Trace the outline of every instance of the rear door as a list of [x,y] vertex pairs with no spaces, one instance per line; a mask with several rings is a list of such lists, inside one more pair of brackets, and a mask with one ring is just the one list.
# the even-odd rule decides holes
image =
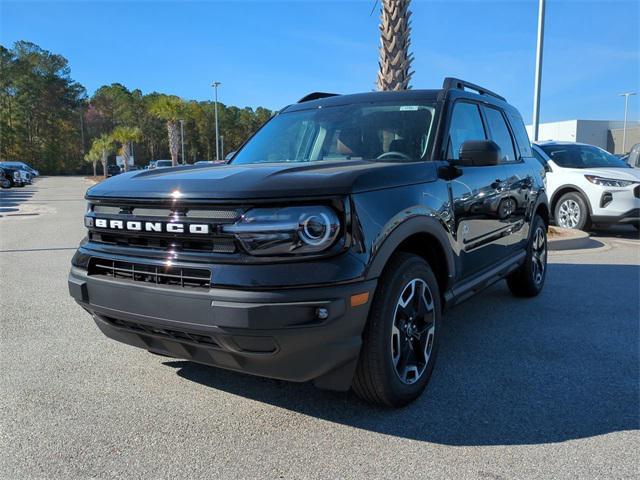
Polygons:
[[[534,168],[539,169],[538,163],[531,160],[532,155],[528,138],[521,120],[519,125],[515,123],[516,118],[509,119],[508,115],[500,108],[487,105],[482,107],[491,140],[498,144],[502,153],[501,162],[503,166],[505,177],[504,182],[501,186],[501,197],[497,206],[496,213],[504,228],[502,237],[497,241],[510,253],[522,247],[521,243],[526,242],[528,231],[526,221],[526,217],[534,200]],[[516,138],[516,127],[522,128]]]

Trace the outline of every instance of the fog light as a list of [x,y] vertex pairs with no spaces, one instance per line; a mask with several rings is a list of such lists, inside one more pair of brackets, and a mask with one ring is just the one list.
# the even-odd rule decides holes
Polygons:
[[324,320],[328,319],[329,315],[329,312],[327,308],[321,307],[316,309],[316,318],[320,320]]

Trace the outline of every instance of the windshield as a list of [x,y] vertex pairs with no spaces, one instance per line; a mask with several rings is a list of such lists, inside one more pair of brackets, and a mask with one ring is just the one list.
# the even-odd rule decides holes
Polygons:
[[629,165],[617,157],[595,146],[570,144],[564,145],[552,145],[539,146],[555,163],[561,167],[570,168],[600,168],[604,167],[613,168],[629,168]]
[[353,104],[282,113],[271,119],[232,159],[232,164],[242,164],[272,162],[299,162],[357,160],[412,161],[425,160],[431,137],[435,109],[433,104],[384,103],[375,105],[369,104]]

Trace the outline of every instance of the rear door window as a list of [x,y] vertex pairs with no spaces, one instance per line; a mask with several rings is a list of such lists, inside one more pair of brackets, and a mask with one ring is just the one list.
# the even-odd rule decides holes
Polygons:
[[516,161],[515,151],[512,138],[510,132],[503,115],[499,110],[492,108],[484,108],[491,139],[501,148],[501,162],[512,162]]
[[510,122],[516,141],[520,157],[530,158],[533,154],[530,141],[523,121],[519,114],[508,111],[507,116]]

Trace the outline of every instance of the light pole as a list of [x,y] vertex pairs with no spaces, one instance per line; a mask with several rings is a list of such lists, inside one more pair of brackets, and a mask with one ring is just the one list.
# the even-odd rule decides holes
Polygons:
[[539,127],[540,92],[541,87],[542,67],[544,32],[545,8],[545,0],[539,0],[537,38],[536,61],[534,87],[533,123],[533,141],[538,141]]
[[184,120],[178,120],[180,121],[181,131],[181,139],[182,159],[182,163],[184,166],[185,162],[185,158],[184,139]]
[[214,112],[215,116],[215,120],[216,152],[216,160],[220,160],[219,145],[219,137],[218,114],[218,110],[217,106],[218,102],[218,86],[221,85],[221,82],[215,81],[211,84],[214,88],[215,94]]
[[623,93],[619,95],[625,97],[625,99],[624,120],[623,129],[622,154],[626,154],[626,132],[627,124],[628,102],[629,96],[636,95],[636,92],[626,92],[628,93]]

